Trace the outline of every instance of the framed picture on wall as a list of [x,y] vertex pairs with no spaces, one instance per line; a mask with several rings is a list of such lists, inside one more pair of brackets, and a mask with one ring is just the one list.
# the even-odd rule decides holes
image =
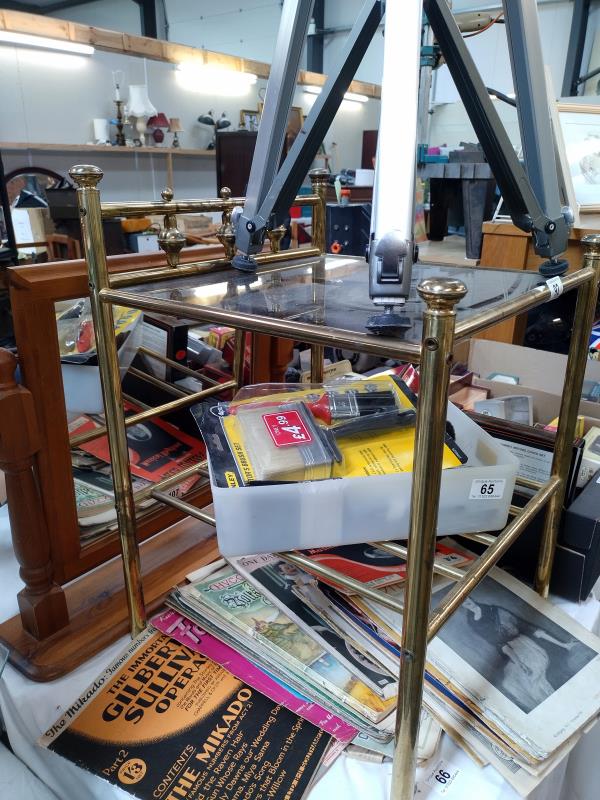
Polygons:
[[301,130],[304,120],[303,111],[301,107],[295,107],[291,106],[288,118],[287,131],[286,129],[287,144],[288,150]]
[[558,103],[558,111],[566,154],[576,199],[583,213],[600,212],[600,106],[569,103]]
[[[301,107],[296,107],[292,106],[289,113],[286,131],[286,147],[289,149],[303,126],[305,118]],[[264,103],[259,100],[259,115],[262,114]]]
[[258,131],[258,126],[259,128],[261,114],[258,109],[250,110],[246,110],[242,109],[240,112],[240,127],[253,132]]

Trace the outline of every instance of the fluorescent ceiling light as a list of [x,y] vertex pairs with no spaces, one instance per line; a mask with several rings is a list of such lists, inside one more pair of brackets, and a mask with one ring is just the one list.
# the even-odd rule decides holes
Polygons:
[[91,55],[96,51],[93,46],[74,42],[20,33],[5,31],[0,31],[0,42],[10,44],[27,46],[78,54]]
[[[369,99],[366,95],[349,92],[344,93],[344,100],[353,102],[362,103],[366,103]],[[318,95],[321,93],[322,89],[321,87],[314,85],[303,85],[303,91],[309,94]]]
[[366,95],[350,92],[346,92],[344,95],[344,99],[350,101],[362,103],[366,103],[369,99]]
[[218,96],[241,96],[247,94],[251,86],[257,82],[257,74],[242,72],[192,61],[178,64],[176,72],[177,80],[183,88],[200,93]]

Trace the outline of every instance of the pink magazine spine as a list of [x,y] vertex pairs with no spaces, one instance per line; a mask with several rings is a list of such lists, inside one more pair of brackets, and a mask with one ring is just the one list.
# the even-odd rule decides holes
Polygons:
[[220,641],[177,612],[169,610],[154,617],[150,622],[157,629],[193,650],[211,659],[256,690],[345,743],[351,742],[357,734],[357,729],[317,704],[306,700],[287,690],[279,683],[228,645]]

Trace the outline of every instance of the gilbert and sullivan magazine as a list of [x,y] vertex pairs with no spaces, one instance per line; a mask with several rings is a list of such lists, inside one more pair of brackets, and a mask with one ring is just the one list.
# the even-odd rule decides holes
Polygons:
[[40,739],[40,744],[142,800],[179,800],[184,797],[188,800],[299,800],[308,789],[331,739],[330,735],[251,688],[211,660],[149,626],[96,680]]

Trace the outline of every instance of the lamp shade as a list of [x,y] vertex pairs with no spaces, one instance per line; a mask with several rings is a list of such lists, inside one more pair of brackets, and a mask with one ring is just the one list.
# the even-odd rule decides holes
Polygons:
[[227,116],[225,112],[223,112],[220,118],[216,121],[215,125],[217,130],[222,130],[226,128],[231,126],[231,120]]
[[147,128],[169,128],[170,123],[168,119],[163,112],[159,112],[159,113],[149,118],[147,122]]
[[127,106],[127,113],[135,117],[150,117],[157,114],[157,110],[152,104],[148,96],[147,85],[130,85],[129,90],[129,98]]
[[168,131],[174,133],[183,132],[184,130],[181,125],[179,118],[171,117],[170,120]]
[[197,120],[200,124],[214,126],[215,122],[212,111],[210,111],[205,114],[198,116]]

